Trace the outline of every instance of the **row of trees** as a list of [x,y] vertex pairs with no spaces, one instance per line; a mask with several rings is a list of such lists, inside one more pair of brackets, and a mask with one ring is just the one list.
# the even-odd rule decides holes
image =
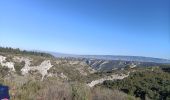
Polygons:
[[0,47],[0,52],[7,53],[18,54],[22,54],[33,55],[47,57],[52,57],[52,55],[47,53],[38,52],[32,51],[21,50],[18,48],[14,49],[14,48],[7,47],[3,48],[5,47]]

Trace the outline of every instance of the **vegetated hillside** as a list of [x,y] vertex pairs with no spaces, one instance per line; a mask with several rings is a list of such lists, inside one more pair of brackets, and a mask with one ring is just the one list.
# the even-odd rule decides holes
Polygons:
[[104,88],[98,87],[96,87],[92,88],[88,86],[88,82],[90,82],[96,79],[98,79],[114,74],[114,72],[108,73],[110,74],[94,74],[98,72],[96,70],[91,68],[84,60],[61,58],[55,58],[49,54],[43,53],[24,51],[18,50],[20,49],[4,48],[0,48],[0,84],[6,85],[10,87],[10,95],[12,100],[114,100],[126,100],[128,99],[135,100],[136,98],[132,96],[126,94],[117,90],[112,90]]
[[[147,99],[156,100],[169,100],[170,98],[170,74],[163,71],[159,68],[144,68],[146,69],[142,69],[135,71],[136,72],[130,74],[130,76],[122,80],[112,81],[106,81],[101,85],[104,87],[106,87],[110,89],[117,89],[122,91],[133,96],[135,96],[141,98],[143,100],[149,100]],[[165,68],[169,67],[170,69],[170,66],[168,66]]]

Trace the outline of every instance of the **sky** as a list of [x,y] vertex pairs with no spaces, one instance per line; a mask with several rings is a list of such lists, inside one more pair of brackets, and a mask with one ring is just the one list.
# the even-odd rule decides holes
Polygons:
[[103,55],[123,55],[144,56],[162,58],[170,59],[170,0],[0,0],[0,46],[7,47],[22,48],[20,49],[49,51],[73,54]]

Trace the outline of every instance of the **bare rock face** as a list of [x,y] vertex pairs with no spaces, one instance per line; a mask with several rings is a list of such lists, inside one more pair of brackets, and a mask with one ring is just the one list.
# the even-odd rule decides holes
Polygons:
[[10,71],[15,71],[14,64],[13,62],[8,62],[6,61],[6,57],[0,55],[0,64],[3,66],[5,66],[9,68],[10,69],[12,70]]

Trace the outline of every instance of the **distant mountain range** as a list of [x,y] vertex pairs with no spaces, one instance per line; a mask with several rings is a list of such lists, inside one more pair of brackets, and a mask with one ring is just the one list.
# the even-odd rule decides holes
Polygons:
[[131,61],[143,62],[147,62],[162,63],[166,63],[170,64],[170,60],[168,59],[157,58],[149,57],[135,56],[126,56],[112,55],[81,55],[67,54],[62,53],[48,52],[51,54],[56,57],[67,57],[82,58],[94,59],[109,60],[116,60]]

